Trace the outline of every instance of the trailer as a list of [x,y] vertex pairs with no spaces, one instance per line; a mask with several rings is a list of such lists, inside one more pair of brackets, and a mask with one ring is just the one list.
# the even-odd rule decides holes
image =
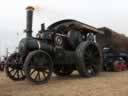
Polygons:
[[104,62],[103,70],[104,69],[106,71],[123,71],[128,69],[128,37],[127,37],[124,35],[114,31],[112,29],[105,27],[101,27],[103,28],[97,28],[100,30],[104,31],[104,35],[103,38],[105,39],[101,39],[104,41],[100,41],[103,43],[101,43],[103,46]]

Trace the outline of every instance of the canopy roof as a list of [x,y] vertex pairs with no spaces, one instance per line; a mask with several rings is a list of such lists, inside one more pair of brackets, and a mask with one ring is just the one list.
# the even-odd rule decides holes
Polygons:
[[64,19],[66,20],[62,20],[54,23],[50,25],[47,29],[50,30],[57,30],[60,26],[64,26],[68,28],[73,28],[80,31],[84,32],[88,32],[86,31],[91,32],[96,32],[102,34],[104,34],[104,32],[100,30],[98,30],[98,29],[94,27],[83,23],[75,20],[69,19]]

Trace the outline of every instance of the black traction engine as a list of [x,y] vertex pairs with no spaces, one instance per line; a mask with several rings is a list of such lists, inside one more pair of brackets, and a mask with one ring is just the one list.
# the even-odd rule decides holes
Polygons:
[[71,74],[74,70],[77,70],[82,77],[91,77],[95,76],[101,71],[102,67],[102,52],[100,47],[97,42],[96,38],[96,34],[103,34],[102,32],[91,26],[71,19],[62,20],[53,24],[46,28],[44,24],[41,24],[41,30],[37,33],[36,37],[32,37],[32,26],[33,14],[34,8],[30,6],[26,8],[27,10],[27,24],[25,32],[26,32],[26,37],[22,39],[19,43],[18,52],[16,52],[9,56],[8,60],[7,61],[6,70],[7,76],[13,80],[17,81],[26,79],[31,81],[35,83],[44,83],[48,81],[52,74],[53,73],[59,76],[67,76]]

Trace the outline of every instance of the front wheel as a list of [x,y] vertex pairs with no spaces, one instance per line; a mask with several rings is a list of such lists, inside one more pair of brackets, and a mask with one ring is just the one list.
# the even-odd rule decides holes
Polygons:
[[37,51],[34,51],[30,53],[29,54],[26,59],[24,65],[24,71],[26,75],[27,80],[31,81],[32,82],[37,84],[46,83],[50,78],[52,73],[53,67],[53,63],[51,58],[49,54],[45,52],[40,50],[35,50]]

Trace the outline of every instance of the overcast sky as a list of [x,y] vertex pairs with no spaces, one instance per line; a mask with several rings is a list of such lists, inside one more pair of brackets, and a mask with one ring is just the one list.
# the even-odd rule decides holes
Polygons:
[[[12,52],[18,44],[18,39],[19,41],[21,37],[25,37],[24,36],[23,30],[25,29],[26,19],[25,7],[29,5],[34,5],[36,8],[34,15],[34,20],[33,29],[34,33],[33,36],[39,29],[40,31],[40,25],[41,23],[45,23],[47,26],[59,20],[68,18],[71,19],[75,19],[83,22],[96,27],[100,27],[105,26],[109,27],[118,32],[126,34],[128,37],[128,26],[127,28],[128,22],[128,1],[126,0],[1,0],[0,7],[0,13],[1,11],[0,18],[0,22],[1,20],[0,27],[0,52],[1,54],[5,53],[5,48],[9,47],[9,51],[11,51]],[[20,35],[18,36],[17,37],[17,32]]]

